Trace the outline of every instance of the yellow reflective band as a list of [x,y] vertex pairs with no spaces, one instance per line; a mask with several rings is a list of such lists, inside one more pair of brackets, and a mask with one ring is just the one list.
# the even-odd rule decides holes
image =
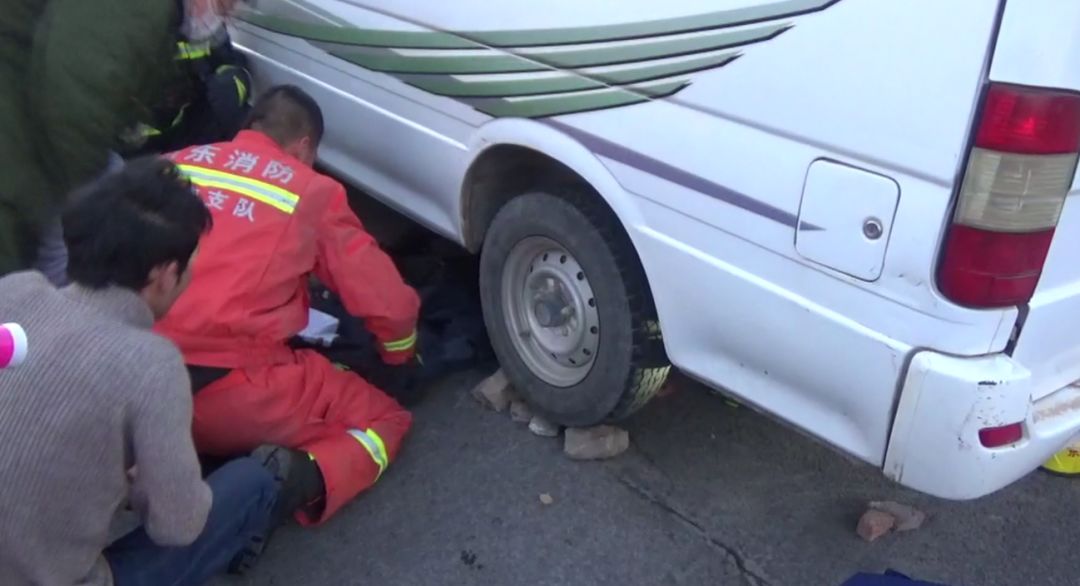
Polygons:
[[373,430],[369,429],[365,432],[367,436],[374,441],[385,463],[383,467],[384,469],[389,463],[389,456],[385,445],[381,437]]
[[242,105],[245,103],[247,96],[247,89],[245,85],[238,77],[234,77],[234,83],[237,89],[238,96],[240,105]]
[[352,429],[347,432],[364,447],[378,467],[379,471],[376,478],[380,477],[387,467],[389,462],[388,454],[384,443],[379,435],[371,429],[364,431],[356,429]]
[[[237,92],[240,105],[242,105],[247,101],[248,88],[239,75],[233,75],[233,79]],[[240,70],[237,66],[227,64],[219,67],[215,70],[215,74],[218,75],[230,70]]]
[[184,104],[181,108],[172,121],[169,128],[171,129],[176,127],[181,124],[184,118],[187,108],[189,104]]
[[194,44],[181,41],[177,43],[177,51],[176,60],[193,60],[210,57],[211,52],[211,48],[208,42]]
[[390,342],[383,343],[384,350],[395,352],[405,351],[413,348],[417,339],[417,332],[414,330],[411,335],[406,338]]
[[228,190],[251,198],[271,206],[290,215],[294,212],[300,197],[293,193],[268,183],[251,178],[197,166],[180,164],[178,166],[181,172],[195,184],[202,187]]
[[[145,137],[159,136],[163,134],[162,130],[144,124],[140,124],[140,133]],[[176,115],[168,128],[170,131],[181,124],[185,115],[188,106],[186,103]]]

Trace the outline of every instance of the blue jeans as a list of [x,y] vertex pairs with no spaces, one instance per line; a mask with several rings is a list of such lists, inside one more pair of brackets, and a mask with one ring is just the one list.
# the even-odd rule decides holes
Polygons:
[[213,493],[213,502],[204,530],[194,543],[185,547],[163,547],[153,543],[143,529],[139,529],[117,541],[104,552],[113,574],[115,586],[199,586],[212,577],[227,570],[231,561],[252,544],[253,539],[265,539],[270,531],[271,514],[278,495],[278,488],[271,473],[251,458],[239,458],[223,466],[206,479]]

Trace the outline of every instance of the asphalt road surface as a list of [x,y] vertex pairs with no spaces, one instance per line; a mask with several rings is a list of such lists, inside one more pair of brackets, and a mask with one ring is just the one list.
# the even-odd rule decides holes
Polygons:
[[[400,458],[377,485],[325,526],[314,529],[287,528],[278,533],[253,574],[219,581],[215,585],[581,585],[838,585],[857,571],[899,570],[912,576],[956,586],[1073,585],[1080,583],[1080,565],[1072,563],[1080,522],[1080,482],[1038,473],[1006,490],[975,502],[951,504],[893,486],[874,468],[853,462],[789,429],[690,385],[656,402],[627,424],[633,442],[629,452],[612,461],[582,464],[564,458],[559,440],[536,437],[506,415],[483,410],[467,393],[482,374],[468,373],[446,379],[416,411],[415,427]],[[853,531],[867,501],[885,499],[912,503],[931,516],[923,529],[864,544]],[[550,494],[552,505],[541,504],[540,494]]]

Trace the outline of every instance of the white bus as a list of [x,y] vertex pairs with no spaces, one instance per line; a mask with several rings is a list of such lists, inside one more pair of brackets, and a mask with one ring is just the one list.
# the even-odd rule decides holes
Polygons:
[[950,499],[975,498],[1005,486],[1031,471],[1080,432],[1080,206],[1076,170],[1080,139],[1080,2],[1073,0],[566,0],[488,2],[479,0],[252,0],[233,22],[233,40],[249,56],[259,84],[300,84],[322,103],[329,123],[320,162],[349,182],[481,256],[481,287],[487,325],[503,370],[535,407],[563,425],[584,425],[624,417],[642,406],[662,387],[670,365],[877,467],[903,485]]

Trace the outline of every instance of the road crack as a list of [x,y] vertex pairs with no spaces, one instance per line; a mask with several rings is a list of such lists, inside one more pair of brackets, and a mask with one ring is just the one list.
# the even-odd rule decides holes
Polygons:
[[754,586],[770,586],[769,580],[748,566],[750,562],[746,558],[737,548],[728,545],[713,537],[710,532],[697,521],[645,487],[630,479],[618,474],[614,474],[617,481],[642,499],[676,518],[696,533],[709,545],[730,557],[734,562],[740,573]]

